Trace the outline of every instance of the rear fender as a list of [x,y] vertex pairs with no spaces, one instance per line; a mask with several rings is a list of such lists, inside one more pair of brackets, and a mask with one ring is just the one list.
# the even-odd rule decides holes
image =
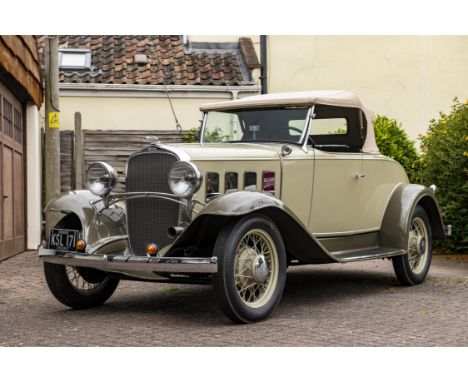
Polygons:
[[433,239],[438,240],[446,239],[442,220],[438,204],[434,194],[431,190],[421,185],[409,184],[400,184],[393,193],[387,206],[382,223],[380,234],[380,245],[386,247],[406,249],[408,245],[408,232],[410,228],[411,219],[414,209],[419,205],[424,208],[429,218]]

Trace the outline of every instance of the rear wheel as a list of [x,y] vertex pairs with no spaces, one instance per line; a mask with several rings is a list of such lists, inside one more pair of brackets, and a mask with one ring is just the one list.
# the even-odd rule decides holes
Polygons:
[[119,279],[110,277],[109,275],[102,271],[94,269],[81,267],[76,267],[44,262],[44,271],[47,284],[54,297],[59,301],[65,305],[77,309],[84,309],[98,306],[104,303],[113,294],[119,283]]
[[214,254],[218,259],[218,271],[213,280],[214,291],[219,305],[223,312],[233,321],[239,323],[252,323],[267,318],[274,310],[281,298],[286,278],[286,257],[284,245],[279,231],[276,226],[268,217],[258,214],[253,214],[245,217],[228,225],[222,230],[217,239],[214,250]]
[[408,243],[407,254],[392,258],[393,266],[397,277],[401,284],[406,285],[416,285],[421,283],[425,280],[429,270],[432,256],[432,233],[427,214],[421,206],[417,206],[413,213],[408,234]]

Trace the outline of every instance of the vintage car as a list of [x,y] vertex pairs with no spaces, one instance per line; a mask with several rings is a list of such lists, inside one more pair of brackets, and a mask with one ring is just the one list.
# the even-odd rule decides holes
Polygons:
[[251,323],[267,318],[281,300],[288,266],[304,264],[342,263],[376,259],[391,259],[398,280],[406,286],[424,282],[430,266],[433,239],[442,240],[445,236],[434,187],[410,184],[402,165],[380,154],[375,142],[372,112],[365,108],[354,94],[344,91],[313,91],[262,95],[201,106],[203,119],[198,143],[164,145],[157,140],[129,157],[125,177],[125,192],[115,192],[117,170],[104,162],[92,163],[87,172],[88,190],[72,191],[50,202],[45,211],[63,214],[37,252],[44,265],[45,277],[52,293],[61,303],[76,309],[93,307],[104,303],[114,292],[120,279],[175,283],[211,283],[221,310],[236,323]]

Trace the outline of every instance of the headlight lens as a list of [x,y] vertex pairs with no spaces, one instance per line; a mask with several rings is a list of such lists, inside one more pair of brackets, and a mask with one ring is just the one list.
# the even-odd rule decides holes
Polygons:
[[174,164],[171,169],[169,173],[169,179],[168,181],[170,188],[175,195],[182,197],[187,197],[197,192],[200,187],[202,180],[201,174],[198,169],[194,164],[187,162],[183,161],[179,161]]
[[110,193],[110,192],[116,183],[117,177],[117,173],[115,169],[111,166],[106,163],[102,162],[97,162],[88,167],[87,174],[87,184],[90,191],[96,195],[101,196],[105,196]]

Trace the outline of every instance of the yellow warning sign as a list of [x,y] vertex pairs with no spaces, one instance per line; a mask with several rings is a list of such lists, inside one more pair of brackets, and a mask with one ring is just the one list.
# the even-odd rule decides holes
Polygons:
[[60,128],[60,113],[58,112],[49,112],[49,116],[48,118],[49,124],[49,128]]

